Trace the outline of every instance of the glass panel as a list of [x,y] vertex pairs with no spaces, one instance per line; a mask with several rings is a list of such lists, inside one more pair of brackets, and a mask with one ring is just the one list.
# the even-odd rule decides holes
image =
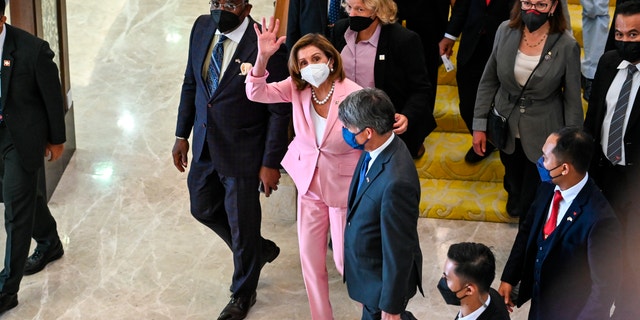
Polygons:
[[41,3],[42,16],[43,30],[43,39],[47,41],[55,54],[54,62],[60,67],[60,61],[59,59],[60,53],[58,31],[58,23],[57,4],[57,0],[42,0]]

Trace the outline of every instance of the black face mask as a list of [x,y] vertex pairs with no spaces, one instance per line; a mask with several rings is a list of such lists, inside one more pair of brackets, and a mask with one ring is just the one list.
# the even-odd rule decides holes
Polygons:
[[446,279],[443,276],[438,283],[437,288],[440,292],[445,302],[449,305],[454,305],[458,306],[461,305],[461,299],[463,298],[458,298],[457,293],[460,292],[465,289],[463,286],[463,288],[459,290],[454,292],[448,287]]
[[366,29],[373,23],[374,19],[368,17],[354,16],[350,16],[349,19],[349,23],[350,29],[356,32],[359,32]]
[[218,30],[223,33],[231,31],[240,25],[241,22],[238,16],[228,11],[222,10],[216,9],[218,10],[211,10],[211,16],[213,20],[218,26]]
[[629,62],[633,63],[640,60],[640,42],[634,42],[620,41],[616,40],[615,43],[616,48],[621,58]]
[[522,19],[524,23],[527,27],[530,32],[533,32],[540,28],[548,19],[548,13],[541,13],[536,10],[533,9],[529,10],[522,10]]

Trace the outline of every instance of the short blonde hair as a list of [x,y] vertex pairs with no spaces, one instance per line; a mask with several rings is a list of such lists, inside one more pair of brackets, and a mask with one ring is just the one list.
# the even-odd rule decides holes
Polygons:
[[333,61],[333,69],[330,73],[326,81],[332,82],[337,80],[341,81],[345,79],[346,75],[343,69],[341,54],[335,48],[327,38],[322,35],[315,33],[311,33],[304,36],[297,41],[292,48],[291,51],[288,63],[288,67],[291,78],[298,90],[303,90],[308,85],[306,81],[301,78],[300,68],[298,62],[298,52],[303,48],[310,46],[314,46],[323,52],[327,58]]
[[[361,0],[366,8],[373,11],[382,24],[389,24],[397,22],[397,4],[392,0]],[[346,0],[342,0],[342,5],[345,9],[347,5],[345,1]]]

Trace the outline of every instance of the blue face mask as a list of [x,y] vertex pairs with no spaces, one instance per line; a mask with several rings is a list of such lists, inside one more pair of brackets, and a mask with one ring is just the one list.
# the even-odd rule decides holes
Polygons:
[[364,128],[358,132],[354,133],[350,132],[347,128],[343,127],[342,129],[342,133],[344,141],[350,146],[355,149],[362,150],[364,150],[364,146],[369,140],[368,138],[363,144],[359,144],[356,140],[356,136],[363,132],[365,130]]
[[562,174],[555,176],[551,176],[551,171],[553,171],[563,165],[561,164],[549,170],[547,170],[544,166],[543,162],[544,160],[542,156],[538,159],[536,165],[542,182],[547,182],[551,183],[553,179],[554,179],[561,176]]

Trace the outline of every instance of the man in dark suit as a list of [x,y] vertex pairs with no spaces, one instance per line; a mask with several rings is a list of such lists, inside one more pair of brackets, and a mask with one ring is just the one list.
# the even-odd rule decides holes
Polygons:
[[[174,164],[179,171],[183,172],[187,166],[188,138],[193,129],[193,159],[187,181],[190,194],[191,213],[199,221],[217,233],[233,252],[234,269],[231,287],[231,299],[219,316],[219,320],[244,319],[252,305],[256,303],[256,290],[260,272],[265,263],[273,261],[279,253],[279,249],[272,241],[261,238],[261,212],[258,188],[260,182],[267,197],[276,188],[280,177],[279,164],[287,148],[287,129],[290,118],[291,106],[287,104],[266,105],[249,101],[246,96],[242,64],[256,60],[257,50],[257,38],[252,26],[255,22],[249,15],[252,6],[246,1],[236,1],[211,2],[211,15],[200,16],[195,22],[190,39],[189,56],[185,73],[177,119],[176,138],[172,153]],[[273,71],[268,81],[278,81],[287,77],[286,50],[284,46],[270,59],[268,69]]]
[[[62,91],[57,67],[53,60],[54,54],[47,43],[24,31],[6,24],[5,1],[0,1],[0,44],[2,60],[1,72],[0,131],[0,182],[5,210],[5,228],[7,235],[4,268],[0,273],[0,314],[18,305],[17,294],[23,275],[38,272],[49,262],[59,258],[63,255],[63,249],[57,233],[55,220],[48,209],[42,181],[44,177],[44,157],[48,156],[50,161],[58,159],[62,154],[66,140]],[[37,246],[34,255],[28,256],[32,236],[36,240]]]
[[289,51],[297,41],[303,36],[310,33],[317,33],[325,35],[327,38],[331,38],[330,34],[334,24],[339,19],[348,17],[341,5],[341,0],[290,0],[288,10],[286,44]]
[[526,219],[518,232],[502,275],[499,291],[511,311],[514,304],[511,297],[513,286],[520,284],[518,296],[515,302],[518,307],[531,299],[529,319],[547,320],[552,319],[608,319],[615,295],[621,279],[620,242],[621,227],[611,207],[587,172],[594,147],[591,136],[575,127],[568,127],[551,134],[542,148],[543,154],[537,165],[542,181]]
[[408,29],[417,33],[421,39],[429,80],[431,84],[428,103],[431,107],[435,104],[438,80],[438,68],[442,62],[440,57],[438,44],[441,39],[447,25],[447,19],[449,15],[449,8],[451,0],[394,0],[398,8],[398,19],[400,23]]
[[437,286],[447,304],[460,305],[460,310],[456,318],[483,320],[506,320],[510,319],[504,300],[495,289],[490,287],[495,277],[495,258],[492,252],[485,244],[465,242],[451,245],[448,251],[444,269],[443,276]]
[[[596,153],[589,172],[611,204],[623,227],[623,281],[615,302],[616,307],[613,315],[613,319],[640,319],[640,310],[637,305],[637,289],[640,285],[640,258],[637,253],[637,246],[640,241],[640,208],[637,203],[640,177],[640,98],[637,94],[640,83],[640,75],[638,71],[640,40],[636,35],[640,27],[640,1],[628,1],[619,5],[615,22],[615,44],[619,50],[608,51],[601,58],[596,71],[584,127],[594,137]],[[629,82],[628,93],[622,93],[628,78]]]
[[[509,19],[509,13],[515,0],[492,0],[488,3],[484,0],[456,0],[444,36],[439,44],[440,50],[440,55],[452,56],[454,43],[461,35],[457,58],[456,80],[458,89],[460,114],[471,135],[475,102],[479,83],[486,64],[492,52],[494,40],[497,29],[501,22]],[[493,145],[487,145],[487,150],[483,156],[477,155],[471,146],[465,157],[465,162],[476,163],[487,157],[494,149]]]
[[422,293],[421,281],[422,259],[417,230],[417,222],[419,213],[420,187],[415,165],[405,144],[392,132],[395,111],[390,100],[381,89],[367,88],[350,94],[339,106],[339,119],[343,122],[345,141],[352,146],[365,149],[359,161],[349,190],[347,220],[344,241],[344,277],[350,297],[364,305],[362,319],[415,319],[411,313],[405,309],[409,300],[416,292],[417,286]]

